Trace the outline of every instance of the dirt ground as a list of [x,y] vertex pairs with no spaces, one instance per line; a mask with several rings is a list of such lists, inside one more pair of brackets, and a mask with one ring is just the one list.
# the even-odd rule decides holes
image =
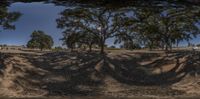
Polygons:
[[102,55],[97,52],[87,53],[89,52],[50,52],[41,54],[27,53],[0,53],[0,96],[5,97],[24,97],[28,98],[33,97],[78,97],[76,96],[87,97],[124,97],[128,98],[137,97],[144,97],[157,98],[189,96],[196,96],[200,95],[200,79],[199,81],[200,54],[199,52],[181,51],[176,51],[168,53],[160,51],[107,51],[106,55]]

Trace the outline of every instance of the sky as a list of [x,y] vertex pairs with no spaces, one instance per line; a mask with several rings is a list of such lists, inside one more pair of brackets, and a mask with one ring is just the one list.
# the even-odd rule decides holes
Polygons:
[[[59,18],[59,13],[63,11],[66,8],[63,6],[56,6],[53,4],[48,4],[40,2],[28,3],[18,3],[20,2],[12,4],[9,8],[8,8],[10,12],[15,11],[19,12],[23,15],[13,24],[17,27],[16,28],[15,30],[4,30],[1,32],[0,33],[0,44],[15,45],[26,45],[26,43],[30,40],[30,36],[33,31],[36,30],[41,30],[45,32],[47,34],[53,37],[54,42],[54,46],[62,46],[62,41],[58,40],[61,38],[62,38],[62,30],[61,30],[55,27],[57,26],[55,19]],[[108,45],[112,45],[113,38],[106,41]]]
[[55,45],[60,45],[62,44],[60,40],[59,40],[62,36],[62,31],[56,28],[56,21],[55,21],[61,11],[64,10],[64,7],[60,6],[55,6],[52,4],[34,3],[14,3],[9,7],[9,11],[17,11],[23,14],[22,15],[14,24],[16,27],[16,29],[14,30],[5,30],[1,32],[0,33],[0,44],[17,45],[26,45],[26,44],[30,38],[31,33],[35,30],[41,30],[48,34],[52,36],[55,42]]
[[[13,11],[17,11],[23,14],[22,15],[18,20],[19,21],[14,22],[16,29],[14,30],[4,30],[0,32],[0,44],[15,45],[26,45],[26,43],[30,40],[30,36],[33,31],[36,30],[41,30],[45,32],[47,34],[53,37],[54,42],[54,46],[62,46],[62,41],[58,40],[61,38],[62,38],[62,30],[61,30],[55,27],[57,26],[55,19],[59,18],[59,13],[63,11],[66,8],[63,6],[56,6],[53,4],[45,4],[41,2],[36,2],[32,3],[15,3],[11,5],[8,9],[12,12]],[[106,42],[108,46],[114,45],[113,44],[113,39],[108,39]],[[196,43],[194,44],[200,43],[200,35],[199,37],[191,41],[192,43]],[[186,42],[182,42],[181,45],[187,45],[187,43]]]

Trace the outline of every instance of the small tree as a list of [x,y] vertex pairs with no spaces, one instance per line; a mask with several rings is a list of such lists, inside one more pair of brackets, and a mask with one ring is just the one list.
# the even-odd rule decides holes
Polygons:
[[31,40],[29,42],[28,40],[27,47],[30,48],[38,48],[42,50],[45,49],[51,49],[51,48],[53,45],[53,40],[51,36],[47,35],[42,31],[34,31],[31,36]]

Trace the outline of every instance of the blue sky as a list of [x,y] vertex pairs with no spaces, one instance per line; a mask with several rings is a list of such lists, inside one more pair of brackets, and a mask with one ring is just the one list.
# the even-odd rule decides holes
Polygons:
[[[55,20],[58,18],[59,18],[59,13],[65,9],[65,7],[61,6],[56,6],[53,4],[45,4],[41,2],[36,2],[34,3],[16,3],[12,4],[9,8],[9,11],[17,11],[21,13],[22,13],[22,15],[19,19],[18,21],[14,22],[16,29],[14,30],[5,30],[1,32],[0,33],[0,44],[17,45],[26,45],[27,42],[30,38],[31,33],[35,30],[41,30],[48,34],[52,36],[54,40],[54,46],[61,46],[63,42],[58,39],[62,38],[62,30],[56,28],[57,25]],[[108,45],[112,45],[112,39],[107,40],[107,42]]]
[[[26,45],[27,42],[30,38],[31,33],[35,30],[41,30],[48,34],[52,36],[54,40],[54,46],[61,46],[63,42],[58,39],[62,38],[62,30],[56,28],[57,25],[55,20],[59,17],[59,13],[65,9],[65,7],[61,6],[56,6],[53,4],[45,4],[41,2],[36,2],[34,3],[16,3],[12,4],[9,8],[9,11],[17,11],[22,13],[22,15],[19,19],[19,20],[14,23],[16,27],[16,30],[5,30],[1,32],[0,33],[0,44],[17,45]],[[192,43],[200,43],[200,37],[197,38],[193,40],[192,39]],[[109,46],[113,45],[113,39],[110,39],[106,41]],[[188,44],[185,42],[180,43],[183,45],[184,45]]]
[[65,8],[60,6],[55,6],[52,4],[33,3],[14,3],[9,7],[9,11],[17,11],[21,13],[22,13],[22,15],[19,19],[19,20],[14,23],[16,27],[16,30],[5,30],[0,33],[0,44],[17,45],[26,45],[26,43],[30,38],[31,33],[35,30],[41,30],[48,34],[52,36],[55,42],[55,45],[59,45],[63,44],[59,40],[62,36],[61,30],[57,29],[55,19],[58,18],[58,14]]

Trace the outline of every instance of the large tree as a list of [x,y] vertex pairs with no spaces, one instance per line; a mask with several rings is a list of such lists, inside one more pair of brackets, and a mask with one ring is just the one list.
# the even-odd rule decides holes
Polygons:
[[31,36],[31,40],[28,41],[27,46],[29,48],[38,48],[42,50],[45,49],[51,49],[51,48],[53,45],[53,41],[52,37],[46,34],[42,31],[34,31]]
[[122,9],[119,9],[114,11],[110,9],[106,8],[76,8],[64,10],[61,14],[61,18],[57,19],[58,27],[64,30],[63,34],[70,33],[80,34],[83,33],[89,33],[91,37],[95,38],[98,42],[101,49],[102,54],[104,50],[105,41],[109,38],[115,37],[118,40],[115,42],[132,42],[137,40],[134,39],[138,39],[137,41],[141,41],[142,43],[150,48],[162,48],[167,50],[172,47],[173,44],[177,44],[181,41],[185,40],[188,41],[195,37],[199,34],[199,29],[197,25],[199,21],[199,16],[200,8],[197,6],[193,6],[189,7],[183,4],[177,4],[169,2],[161,2],[155,3],[154,6],[161,6],[160,9],[151,7],[152,8],[142,7],[128,7],[124,13]]
[[[117,36],[122,32],[120,32],[121,24],[119,24],[122,18],[122,16],[126,16],[120,12],[116,12],[109,9],[103,8],[98,8],[94,9],[90,8],[75,8],[73,9],[68,9],[64,10],[61,14],[61,16],[58,20],[57,18],[58,28],[64,29],[63,30],[64,36],[69,36],[66,34],[77,34],[77,36],[81,34],[86,35],[88,36],[82,36],[84,37],[91,38],[91,39],[92,40],[95,38],[95,39],[98,43],[101,49],[101,53],[104,53],[104,46],[107,39],[110,38]],[[90,39],[88,39],[86,40],[90,40]],[[63,37],[66,38],[68,37]],[[93,42],[91,41],[91,43]]]
[[144,44],[150,48],[157,48],[159,47],[164,48],[167,50],[172,47],[173,44],[177,43],[177,44],[181,41],[185,40],[188,41],[195,37],[200,33],[197,24],[199,21],[199,16],[198,14],[200,10],[200,8],[196,6],[191,7],[183,6],[175,6],[177,5],[171,6],[167,4],[162,8],[161,9],[149,8],[137,8],[133,9],[133,15],[127,21],[131,23],[126,26],[131,27],[131,28],[127,30],[131,30],[133,32],[129,34],[131,35],[135,35],[135,32],[140,35],[140,39],[146,43]]
[[161,40],[165,46],[165,49],[168,50],[168,48],[171,48],[173,44],[177,43],[177,45],[179,41],[184,40],[188,41],[195,37],[200,33],[199,29],[196,24],[197,21],[198,23],[199,18],[195,19],[197,12],[194,11],[200,11],[200,8],[192,7],[186,7],[184,8],[169,8],[165,10],[158,16],[158,20],[160,28],[159,30],[161,31],[160,33],[160,37],[163,39]]

